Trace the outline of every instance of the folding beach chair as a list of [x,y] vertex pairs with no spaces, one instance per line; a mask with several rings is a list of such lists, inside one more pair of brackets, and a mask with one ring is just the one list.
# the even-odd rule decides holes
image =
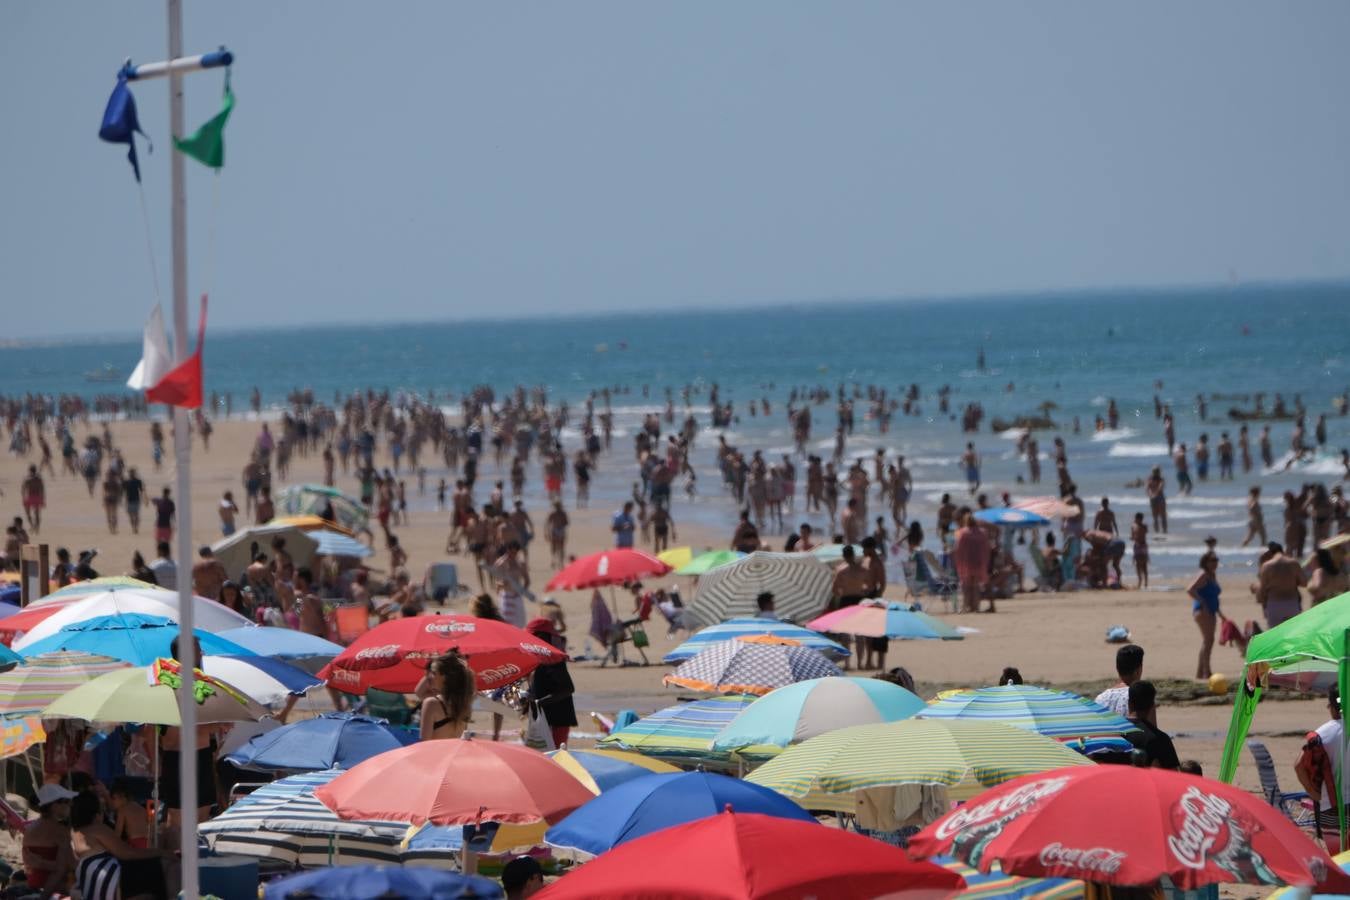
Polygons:
[[1311,828],[1314,824],[1310,796],[1305,792],[1297,792],[1287,793],[1281,790],[1275,764],[1267,747],[1260,740],[1248,739],[1246,745],[1256,764],[1263,795],[1269,804],[1279,810],[1296,825],[1305,828]]
[[466,586],[460,583],[457,576],[457,566],[453,563],[442,562],[431,564],[427,569],[422,586],[424,595],[438,604],[443,605],[447,599],[456,597],[468,590]]

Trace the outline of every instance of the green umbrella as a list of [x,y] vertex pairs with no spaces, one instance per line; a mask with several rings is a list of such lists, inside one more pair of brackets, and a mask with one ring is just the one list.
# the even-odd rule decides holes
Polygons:
[[908,784],[947,786],[951,799],[966,800],[985,789],[1020,776],[1068,766],[1094,764],[1086,757],[1052,739],[1011,726],[990,722],[908,719],[903,721],[853,726],[830,731],[791,747],[749,775],[747,779],[791,797],[809,809],[854,811],[854,791]]
[[[121,669],[102,675],[71,690],[46,708],[42,715],[48,718],[68,718],[103,723],[136,723],[175,726],[181,725],[176,674],[162,661],[152,666]],[[268,711],[237,689],[197,671],[197,721],[202,724],[259,720],[268,715]]]
[[695,557],[691,561],[677,569],[673,574],[681,576],[696,576],[704,574],[710,570],[734,562],[746,555],[742,552],[731,550],[718,550],[705,552]]

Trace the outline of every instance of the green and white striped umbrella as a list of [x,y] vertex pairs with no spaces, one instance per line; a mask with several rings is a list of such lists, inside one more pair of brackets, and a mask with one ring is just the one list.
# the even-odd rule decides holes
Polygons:
[[1093,764],[1084,756],[1050,738],[1010,726],[991,722],[909,719],[904,721],[844,728],[815,737],[786,750],[748,776],[750,780],[791,797],[809,809],[853,811],[855,791],[906,784],[945,785],[952,800],[969,799],[984,789],[1020,776],[1068,766]]
[[998,722],[1061,740],[1068,740],[1100,736],[1119,736],[1139,729],[1123,717],[1077,694],[1029,685],[1004,685],[954,692],[932,702],[918,717],[928,719]]
[[129,663],[103,656],[80,652],[58,651],[32,656],[22,664],[0,675],[0,716],[8,717],[40,714],[55,701],[71,690],[106,673],[129,667]]
[[704,625],[713,625],[734,616],[753,615],[757,612],[756,599],[759,594],[769,592],[775,596],[775,612],[783,619],[798,622],[808,621],[822,613],[830,597],[833,575],[829,567],[809,553],[775,553],[758,551],[736,561],[713,569],[701,577],[697,594],[686,612]]

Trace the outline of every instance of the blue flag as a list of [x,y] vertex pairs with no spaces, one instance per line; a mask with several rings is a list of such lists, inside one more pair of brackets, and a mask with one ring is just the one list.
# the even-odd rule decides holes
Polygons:
[[128,159],[132,166],[137,182],[141,180],[134,139],[135,132],[145,136],[139,125],[134,97],[130,91],[125,77],[119,76],[117,84],[108,101],[99,132],[99,137],[106,142],[127,144],[129,148]]

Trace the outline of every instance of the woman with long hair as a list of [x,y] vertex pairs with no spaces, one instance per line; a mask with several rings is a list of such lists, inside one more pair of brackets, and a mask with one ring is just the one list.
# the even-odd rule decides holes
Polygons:
[[434,693],[423,700],[420,721],[421,740],[462,738],[470,721],[475,693],[474,674],[463,657],[455,649],[431,662],[428,673]]

